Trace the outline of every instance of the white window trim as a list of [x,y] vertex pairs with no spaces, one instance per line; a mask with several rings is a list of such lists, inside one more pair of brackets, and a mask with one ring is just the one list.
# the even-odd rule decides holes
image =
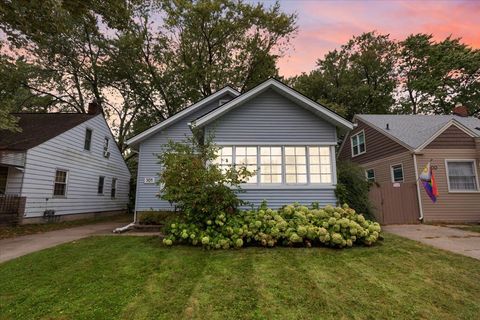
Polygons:
[[[375,169],[373,168],[369,168],[365,170],[365,176],[367,181],[372,182],[376,182],[376,178]],[[373,171],[373,181],[370,181],[368,178],[368,171],[371,171],[369,170]]]
[[[352,158],[359,156],[367,152],[366,142],[366,138],[365,131],[363,130],[360,131],[350,137],[351,151]],[[353,149],[353,138],[358,136],[363,133],[364,139],[364,145],[365,147],[363,152],[360,152],[359,153],[355,155]],[[360,151],[360,147],[359,150]]]
[[[86,127],[85,130],[85,134],[83,142],[84,142],[83,149],[84,153],[85,152],[91,153],[92,151],[93,144],[94,130],[90,127]],[[90,144],[90,148],[89,150],[85,149],[85,143],[87,130],[90,130],[91,132]]]
[[[258,143],[249,143],[241,142],[237,143],[225,142],[215,142],[218,147],[232,147],[232,165],[236,164],[236,147],[250,147],[255,146],[257,149],[257,168],[256,172],[257,178],[257,183],[242,183],[241,185],[242,189],[266,189],[270,188],[274,189],[291,188],[310,188],[312,187],[316,189],[331,189],[335,187],[337,183],[335,148],[336,144],[332,143],[318,142],[320,143],[312,142],[298,142],[285,144],[281,144],[277,142],[270,143],[266,142]],[[260,160],[260,147],[281,147],[282,159],[282,183],[261,183]],[[310,183],[309,151],[309,147],[330,147],[331,183]],[[286,183],[285,152],[285,147],[306,147],[306,167],[307,183]]]
[[[405,181],[405,173],[403,165],[403,163],[396,163],[398,164],[393,164],[390,166],[391,178],[392,183],[404,183]],[[396,166],[401,166],[402,170],[402,181],[395,181],[394,176],[394,172],[393,167],[395,167]]]
[[[69,174],[69,170],[60,168],[56,168],[54,173],[53,186],[52,194],[52,198],[60,199],[67,198],[68,190]],[[66,172],[65,189],[65,194],[63,195],[55,195],[54,192],[55,192],[56,176],[57,171],[61,171]]]
[[[447,179],[448,192],[451,193],[480,193],[480,189],[479,182],[477,166],[476,159],[445,159],[445,172]],[[474,171],[476,182],[477,190],[451,190],[450,183],[450,179],[449,175],[448,164],[450,162],[469,162],[473,163],[474,167]]]

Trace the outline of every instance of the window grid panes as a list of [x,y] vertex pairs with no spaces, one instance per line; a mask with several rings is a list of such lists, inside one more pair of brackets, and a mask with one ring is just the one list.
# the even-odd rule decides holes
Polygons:
[[298,184],[307,183],[307,177],[306,154],[306,147],[302,146],[303,147],[285,147],[285,180],[287,184]]
[[91,129],[86,129],[84,145],[84,149],[88,151],[92,150],[91,149],[92,131]]
[[311,183],[332,183],[332,171],[331,166],[330,147],[309,147],[309,158],[310,180]]
[[260,182],[268,184],[275,183],[282,183],[282,147],[260,147]]
[[448,170],[448,174],[449,184],[450,190],[455,191],[476,191],[478,190],[476,173],[475,172],[474,161],[447,161]]
[[391,167],[392,171],[392,174],[393,182],[402,182],[404,181],[403,170],[403,166],[401,165],[395,165]]
[[363,131],[351,137],[352,149],[353,156],[355,156],[363,153],[366,151],[365,142],[365,136]]
[[102,176],[100,176],[98,181],[98,185],[97,192],[99,194],[103,194],[104,186],[104,182],[105,178]]
[[370,169],[366,170],[366,177],[367,181],[371,182],[375,182],[375,174],[374,169]]
[[67,173],[67,171],[59,170],[58,171],[57,169],[55,176],[54,191],[53,195],[56,196],[65,196],[66,194]]
[[245,166],[248,171],[249,171],[255,174],[247,179],[247,183],[257,183],[257,146],[249,146],[247,147],[241,146],[239,147],[235,147],[235,165],[240,166]]
[[217,157],[214,161],[214,165],[215,164],[219,165],[222,171],[223,172],[227,172],[226,171],[229,167],[233,165],[233,147],[227,146],[225,146],[220,148],[217,152]]

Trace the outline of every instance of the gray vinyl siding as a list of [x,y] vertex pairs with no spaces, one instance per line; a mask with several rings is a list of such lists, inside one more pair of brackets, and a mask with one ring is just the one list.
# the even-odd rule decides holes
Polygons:
[[[130,173],[117,146],[108,126],[103,117],[99,115],[77,126],[46,142],[27,151],[25,170],[23,182],[22,195],[27,198],[25,214],[27,218],[42,216],[45,209],[54,209],[57,215],[113,211],[126,209],[128,200]],[[68,171],[68,175],[66,197],[53,197],[55,173],[57,169]],[[93,130],[92,142],[90,151],[84,151],[84,141],[86,127]],[[97,195],[97,187],[99,175],[105,177],[104,195]],[[107,160],[103,155],[103,145],[105,136],[110,138],[109,148],[110,156]],[[117,178],[116,198],[111,200],[110,193],[112,178]]]
[[281,189],[277,188],[262,188],[260,189],[253,189],[243,190],[246,192],[239,193],[239,198],[250,203],[250,205],[243,206],[243,209],[248,209],[252,206],[256,208],[261,204],[263,200],[266,200],[269,207],[276,209],[287,204],[292,204],[296,202],[300,203],[300,204],[309,206],[314,202],[318,202],[321,207],[328,205],[335,205],[337,201],[334,192],[334,188],[328,189],[302,188],[285,188]]
[[[308,145],[323,144],[336,145],[336,127],[272,90],[268,90],[251,100],[238,107],[217,120],[212,126],[207,127],[206,134],[212,133],[214,127],[214,140],[220,144],[242,145],[246,143],[256,145],[273,143],[285,145],[294,144],[304,144]],[[161,152],[162,145],[166,144],[169,140],[180,141],[191,135],[188,123],[219,106],[217,101],[211,104],[203,107],[202,110],[190,115],[144,141],[139,145],[139,156],[136,207],[136,211],[161,210],[173,210],[173,206],[158,197],[160,187],[156,184],[144,184],[144,178],[153,177],[158,181],[158,174],[161,168],[158,162],[157,154]],[[319,202],[321,206],[337,203],[334,193],[334,183],[330,186],[317,186],[313,185],[297,186],[282,186],[273,188],[264,186],[253,187],[249,185],[245,193],[238,194],[241,198],[249,202],[256,207],[265,199],[271,207],[276,208],[289,203],[298,202],[309,206],[313,202]],[[335,175],[335,157],[332,156],[332,167]]]
[[136,211],[157,210],[173,210],[173,208],[167,201],[161,200],[158,196],[160,187],[156,184],[144,184],[144,178],[153,177],[158,181],[158,174],[161,168],[158,162],[158,154],[162,152],[162,148],[169,140],[178,141],[183,141],[192,134],[188,125],[188,123],[218,107],[219,100],[223,99],[232,98],[230,95],[226,94],[225,95],[207,105],[203,106],[201,109],[186,116],[162,131],[154,135],[141,143],[139,147],[138,173],[136,201]]
[[268,89],[251,100],[245,102],[212,123],[208,125],[206,129],[207,133],[213,132],[216,141],[223,143],[232,143],[232,144],[249,142],[262,143],[269,143],[274,142],[287,144],[290,143],[300,143],[304,142],[313,143],[336,143],[336,131],[335,126],[327,122],[304,108],[297,105],[272,89]]

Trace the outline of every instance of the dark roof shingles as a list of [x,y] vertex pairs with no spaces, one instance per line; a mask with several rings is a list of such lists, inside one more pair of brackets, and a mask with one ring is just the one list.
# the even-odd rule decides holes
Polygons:
[[22,130],[21,132],[13,132],[4,130],[0,130],[0,150],[4,150],[21,151],[30,149],[43,143],[61,134],[94,117],[95,115],[72,113],[17,113],[13,116],[19,118],[18,125]]

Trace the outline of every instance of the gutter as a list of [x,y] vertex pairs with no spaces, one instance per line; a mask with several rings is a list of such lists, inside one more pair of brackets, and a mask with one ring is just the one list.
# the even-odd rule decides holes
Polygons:
[[420,215],[418,220],[422,222],[423,222],[424,218],[423,209],[421,198],[421,195],[419,181],[418,169],[417,162],[416,153],[413,153],[413,157],[415,174],[416,183],[417,189],[417,193],[418,203],[419,207]]

